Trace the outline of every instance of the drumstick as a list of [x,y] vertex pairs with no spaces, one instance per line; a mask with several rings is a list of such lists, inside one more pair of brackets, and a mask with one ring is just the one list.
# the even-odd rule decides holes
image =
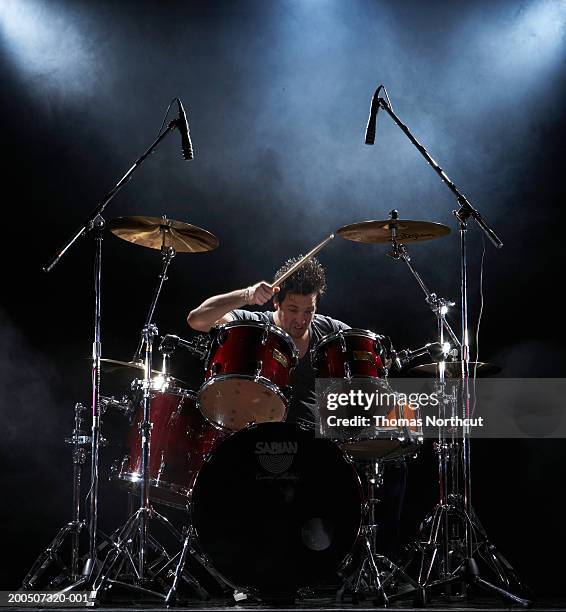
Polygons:
[[298,261],[286,272],[271,285],[273,288],[277,287],[293,274],[300,268],[316,254],[334,238],[334,234],[330,234],[330,235],[318,244]]

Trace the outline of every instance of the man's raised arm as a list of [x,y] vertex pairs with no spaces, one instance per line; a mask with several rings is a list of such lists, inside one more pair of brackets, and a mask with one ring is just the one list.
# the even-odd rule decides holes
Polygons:
[[279,292],[279,288],[273,288],[270,284],[265,281],[261,281],[251,286],[227,293],[214,296],[207,299],[199,306],[190,312],[187,318],[187,321],[190,327],[197,331],[204,332],[208,332],[213,325],[224,323],[231,321],[230,311],[252,304],[259,305],[263,305],[271,299],[275,293]]

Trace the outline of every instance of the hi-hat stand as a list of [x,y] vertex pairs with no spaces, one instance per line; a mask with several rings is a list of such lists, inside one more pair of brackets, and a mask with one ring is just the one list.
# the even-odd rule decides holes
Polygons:
[[[422,587],[420,604],[427,604],[427,592],[440,590],[447,600],[460,600],[467,596],[468,586],[477,582],[478,586],[485,586],[479,572],[478,560],[495,575],[501,587],[492,584],[490,590],[508,598],[516,597],[515,603],[527,606],[529,602],[512,594],[510,590],[515,587],[522,591],[527,591],[512,566],[491,542],[473,508],[470,515],[466,512],[461,486],[462,445],[454,427],[448,432],[441,426],[435,448],[438,459],[439,473],[439,502],[422,522],[417,536],[409,546],[410,557],[404,567],[416,566],[417,580]],[[441,419],[457,416],[460,379],[454,379],[450,394],[446,392],[446,383],[435,382],[436,392],[440,400]],[[471,557],[466,549],[466,536],[469,532],[473,544]],[[469,562],[470,557],[473,561],[471,568]]]
[[[494,550],[472,507],[471,496],[471,473],[470,426],[465,424],[462,430],[462,481],[460,489],[453,499],[454,505],[453,515],[459,517],[463,524],[463,536],[457,540],[463,552],[463,560],[453,572],[435,581],[427,581],[422,585],[423,603],[426,603],[427,591],[442,589],[456,583],[462,583],[467,587],[474,585],[485,591],[499,596],[508,601],[527,607],[531,602],[513,593],[507,576],[516,573],[511,569],[506,575],[499,571],[494,572],[500,586],[482,578],[476,558],[479,553],[477,542],[481,541],[490,554],[490,558],[498,560],[490,566],[498,570],[508,565],[504,558]],[[467,223],[470,218],[474,219],[480,228],[496,248],[501,248],[503,243],[465,196],[449,178],[444,171],[394,112],[384,86],[380,85],[373,95],[366,137],[366,144],[373,144],[377,112],[381,107],[405,134],[454,195],[460,208],[453,212],[459,222],[460,227],[461,325],[461,340],[460,345],[462,366],[460,396],[459,400],[461,413],[464,419],[470,419],[469,360],[469,348],[467,284]],[[440,513],[441,520],[434,521],[434,525],[443,525],[448,530],[448,514]],[[379,95],[381,90],[385,93],[386,99]],[[444,545],[444,555],[449,554]],[[449,457],[442,460],[447,463]]]
[[363,523],[361,530],[361,541],[362,551],[358,569],[349,577],[345,581],[338,594],[338,598],[343,598],[346,592],[351,593],[353,600],[357,603],[359,599],[372,597],[376,606],[386,606],[393,601],[412,596],[418,592],[419,586],[407,573],[388,558],[377,551],[378,528],[376,508],[379,502],[378,493],[383,483],[383,474],[384,468],[382,460],[375,460],[364,463],[365,480],[367,484]]
[[[46,575],[51,568],[58,567],[58,573],[46,584],[42,584],[42,588],[53,589],[79,579],[79,541],[81,532],[85,526],[85,521],[81,519],[81,491],[82,469],[86,460],[91,439],[81,427],[84,421],[83,414],[87,409],[80,403],[75,403],[75,409],[74,428],[71,437],[64,440],[72,446],[73,475],[72,520],[61,528],[49,545],[39,556],[30,569],[22,583],[22,589],[27,590],[38,589],[42,577]],[[64,558],[67,541],[70,546],[70,563],[65,562]]]
[[[131,516],[113,538],[110,549],[101,565],[99,572],[92,586],[92,599],[96,599],[100,591],[112,584],[119,584],[133,588],[147,595],[162,597],[164,596],[148,587],[157,583],[165,584],[166,572],[171,560],[165,549],[148,534],[149,521],[155,517],[176,535],[180,535],[166,518],[154,511],[149,502],[149,492],[150,480],[149,469],[151,422],[150,408],[152,388],[152,361],[153,339],[157,334],[156,325],[150,324],[143,327],[142,338],[145,351],[143,388],[143,417],[139,426],[141,450],[140,508]],[[158,556],[157,560],[149,561],[149,545]],[[126,563],[126,572],[123,571]],[[132,581],[127,580],[132,577]]]

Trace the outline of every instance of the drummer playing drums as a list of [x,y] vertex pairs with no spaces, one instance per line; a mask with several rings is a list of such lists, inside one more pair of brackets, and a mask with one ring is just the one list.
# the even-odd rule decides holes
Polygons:
[[[212,326],[235,321],[253,321],[273,324],[286,332],[292,339],[298,351],[299,359],[298,365],[292,372],[290,382],[293,390],[291,402],[286,420],[313,427],[316,419],[315,373],[311,364],[310,351],[324,336],[350,327],[341,321],[316,313],[319,302],[326,288],[325,272],[323,266],[313,257],[277,287],[262,281],[246,288],[211,297],[189,313],[187,320],[189,325],[197,331],[208,332]],[[293,258],[285,262],[275,275],[273,284],[287,272],[300,258]],[[245,306],[264,306],[271,298],[273,301],[274,311],[254,311],[242,309]]]

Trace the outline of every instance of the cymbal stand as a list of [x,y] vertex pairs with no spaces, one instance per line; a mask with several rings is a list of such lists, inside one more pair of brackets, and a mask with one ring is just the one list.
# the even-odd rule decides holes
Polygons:
[[[379,490],[383,483],[383,463],[380,459],[364,463],[364,468],[367,486],[366,499],[364,511],[364,519],[361,531],[362,544],[363,550],[360,564],[355,574],[346,579],[342,588],[339,593],[340,597],[346,589],[350,591],[355,599],[369,595],[373,596],[376,604],[384,606],[395,600],[413,595],[418,590],[419,586],[403,569],[377,551],[377,539],[379,527],[377,523],[376,507],[379,502],[377,495]],[[400,578],[405,587],[411,586],[395,593],[388,593],[388,587],[400,586],[396,580]]]
[[[183,536],[166,517],[157,512],[151,505],[149,499],[150,481],[151,417],[151,398],[153,387],[151,376],[152,364],[153,339],[158,333],[155,325],[144,326],[142,331],[145,349],[143,389],[143,416],[140,426],[141,461],[140,478],[140,507],[126,522],[113,538],[111,549],[102,563],[100,571],[93,584],[91,599],[96,600],[101,592],[113,585],[119,585],[146,595],[163,599],[168,586],[166,581],[173,572],[173,566],[182,552],[171,555],[149,532],[150,520],[157,520],[170,532],[179,543],[183,542]],[[195,588],[202,597],[209,595],[197,579],[185,573],[182,578]],[[155,559],[150,559],[150,552],[158,554]],[[170,352],[164,351],[164,361],[168,358]],[[156,585],[161,588],[162,592],[152,589]]]
[[[114,536],[111,548],[103,562],[92,588],[92,596],[95,600],[101,590],[113,584],[120,584],[152,596],[162,597],[162,594],[147,588],[150,582],[154,582],[160,579],[171,560],[165,549],[148,535],[148,526],[150,518],[156,518],[161,521],[177,535],[176,531],[167,519],[153,510],[149,502],[150,475],[149,470],[151,423],[150,407],[152,388],[152,361],[153,339],[157,334],[157,328],[152,324],[143,328],[142,334],[145,350],[143,389],[143,417],[139,427],[140,431],[141,458],[140,497],[140,508],[130,516],[120,531]],[[131,583],[118,580],[125,562],[134,573]],[[160,555],[157,562],[150,565],[148,555],[149,544]],[[133,576],[128,574],[127,579]]]
[[[155,289],[152,301],[150,305],[144,326],[146,327],[151,325],[157,302],[159,298],[164,282],[168,279],[167,272],[169,266],[176,254],[174,247],[170,246],[166,246],[166,238],[171,229],[165,224],[161,225],[160,230],[162,237],[161,255],[162,259],[162,268],[158,277],[158,282]],[[139,361],[143,345],[144,337],[141,333],[140,339],[132,360],[134,362]],[[166,221],[166,216],[163,215],[164,222]]]
[[44,272],[51,272],[73,245],[92,231],[95,239],[94,277],[95,281],[95,308],[92,356],[92,405],[91,450],[91,477],[89,519],[89,553],[78,580],[63,590],[67,591],[80,588],[91,581],[97,561],[99,459],[98,455],[100,436],[100,389],[101,377],[100,362],[102,355],[101,328],[102,250],[103,231],[106,224],[102,215],[108,205],[125,185],[132,179],[134,174],[143,163],[156,149],[162,140],[174,129],[183,129],[183,121],[180,115],[176,120],[170,121],[166,128],[162,130],[154,141],[147,149],[133,164],[118,182],[96,206],[82,225],[43,267]]
[[[456,498],[458,513],[464,524],[464,541],[462,542],[465,555],[463,564],[449,577],[423,585],[423,597],[426,601],[426,590],[433,588],[442,588],[451,584],[464,582],[466,586],[475,585],[486,591],[528,608],[531,602],[518,596],[510,590],[508,575],[515,577],[514,571],[488,540],[485,531],[477,519],[471,503],[471,474],[470,427],[465,425],[462,429],[462,470],[463,482]],[[502,248],[503,243],[465,196],[451,180],[439,165],[394,112],[384,87],[380,86],[374,94],[372,101],[372,112],[381,108],[387,113],[413,144],[456,198],[460,208],[453,212],[460,224],[461,328],[461,339],[460,346],[462,366],[460,397],[460,407],[463,418],[470,419],[468,310],[467,293],[467,221],[472,217],[496,249]],[[497,568],[504,566],[509,570],[507,574],[495,570],[495,575],[501,586],[496,585],[482,578],[474,554],[481,554],[480,547],[491,551],[490,560],[498,559]],[[382,88],[385,92],[386,99],[378,95]],[[519,581],[518,587],[523,588]]]
[[[79,555],[79,539],[81,531],[85,525],[85,521],[80,519],[81,511],[80,502],[82,469],[88,453],[87,449],[90,444],[90,437],[81,429],[84,419],[82,415],[87,409],[80,403],[76,403],[74,427],[71,438],[66,438],[65,442],[73,447],[72,455],[73,463],[73,496],[72,503],[73,509],[71,521],[61,528],[47,548],[40,555],[32,566],[22,583],[22,588],[27,591],[36,588],[40,579],[55,562],[61,567],[61,573],[50,581],[47,588],[55,588],[67,581],[76,581],[80,576],[78,571]],[[71,554],[70,565],[66,565],[63,561],[60,554],[64,544],[68,537],[70,538]]]
[[391,210],[389,215],[391,220],[390,225],[392,236],[391,240],[392,246],[392,250],[387,255],[391,258],[404,261],[424,293],[426,302],[436,316],[438,321],[440,342],[444,344],[442,334],[446,331],[450,337],[455,346],[461,347],[460,341],[445,318],[449,308],[455,303],[440,297],[435,293],[430,291],[413,265],[405,244],[397,242],[397,230],[398,210]]

